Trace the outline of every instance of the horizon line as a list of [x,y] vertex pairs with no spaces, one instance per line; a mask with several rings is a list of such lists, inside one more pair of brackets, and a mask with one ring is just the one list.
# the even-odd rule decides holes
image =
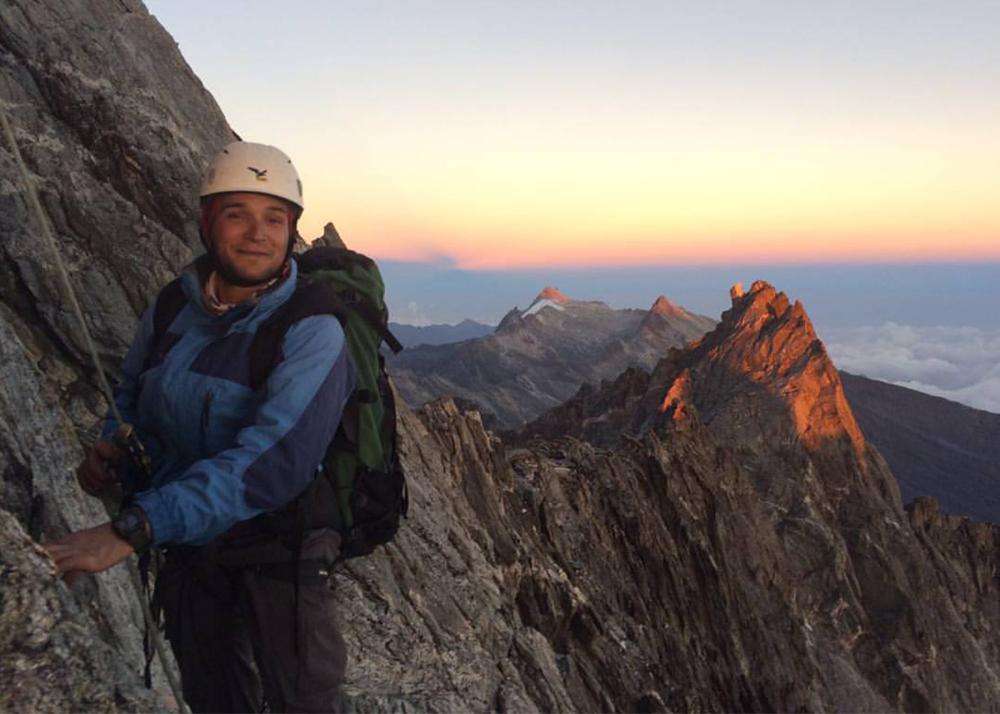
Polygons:
[[543,270],[568,272],[569,271],[703,268],[724,269],[749,267],[814,268],[819,267],[844,268],[886,267],[890,266],[905,267],[961,266],[979,268],[1000,267],[1000,255],[994,256],[950,258],[916,258],[906,259],[889,257],[878,259],[811,260],[807,259],[777,260],[750,259],[727,261],[644,262],[638,263],[597,262],[593,263],[567,264],[471,265],[464,265],[450,257],[415,259],[392,257],[381,257],[374,253],[370,256],[379,263],[407,266],[419,266],[466,272],[527,272]]

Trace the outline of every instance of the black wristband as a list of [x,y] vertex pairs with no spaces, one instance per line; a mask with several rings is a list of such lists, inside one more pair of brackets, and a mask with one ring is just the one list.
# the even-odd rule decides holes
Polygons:
[[113,530],[117,535],[130,544],[138,554],[144,551],[152,544],[151,529],[145,513],[140,506],[132,505],[122,510],[113,520],[111,524]]

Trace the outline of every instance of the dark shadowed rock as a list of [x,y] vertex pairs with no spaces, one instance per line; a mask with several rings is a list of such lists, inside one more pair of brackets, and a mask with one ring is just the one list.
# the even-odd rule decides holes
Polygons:
[[876,380],[841,372],[846,395],[867,439],[878,448],[890,466],[899,484],[903,501],[908,503],[921,496],[932,496],[938,500],[943,511],[1000,524],[1000,415],[975,409],[944,399]]
[[312,246],[321,246],[343,248],[347,247],[332,222],[327,222],[324,227],[324,231],[321,236],[314,240]]

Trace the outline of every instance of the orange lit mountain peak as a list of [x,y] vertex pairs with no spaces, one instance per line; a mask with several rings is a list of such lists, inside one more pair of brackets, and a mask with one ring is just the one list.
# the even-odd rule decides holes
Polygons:
[[864,440],[844,396],[840,378],[801,303],[791,303],[785,294],[764,281],[755,281],[748,292],[732,291],[732,308],[724,313],[718,328],[705,337],[703,364],[712,370],[748,384],[758,385],[785,403],[800,437],[808,446],[817,447],[823,439],[848,438],[860,454],[863,450]]
[[545,287],[536,297],[533,303],[544,300],[560,304],[565,304],[571,302],[571,299],[563,293],[558,288],[552,287]]
[[584,438],[614,440],[622,433],[640,434],[663,418],[679,424],[694,415],[723,440],[767,439],[796,439],[813,451],[835,442],[847,442],[860,459],[865,451],[864,439],[844,395],[841,380],[802,305],[763,281],[756,281],[749,290],[733,289],[731,305],[714,329],[684,349],[667,352],[648,377],[639,372],[623,374],[601,392],[586,394],[552,411],[531,425],[539,433],[572,433],[571,422],[583,422]]
[[675,316],[680,317],[688,314],[684,310],[671,302],[667,297],[660,295],[650,308],[650,312],[656,314],[666,316]]

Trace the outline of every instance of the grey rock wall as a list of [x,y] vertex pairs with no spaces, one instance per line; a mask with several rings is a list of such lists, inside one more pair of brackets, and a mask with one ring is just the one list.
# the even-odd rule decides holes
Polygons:
[[107,644],[90,616],[58,579],[50,560],[23,530],[19,522],[8,512],[0,510],[0,662],[0,711],[39,712],[149,710],[163,706],[128,674],[118,652]]
[[[182,58],[172,39],[138,1],[43,2],[8,0],[0,4],[0,102],[5,110],[106,368],[113,374],[133,336],[138,315],[161,285],[200,249],[193,214],[199,177],[208,157],[234,137],[217,105]],[[105,407],[79,326],[71,313],[37,217],[30,209],[6,138],[0,141],[0,515],[13,517],[36,541],[95,524],[106,518],[101,506],[83,495],[72,476],[84,445],[94,440]],[[54,580],[38,586],[32,573],[13,570],[3,577],[9,593],[30,582],[62,608],[74,607],[73,623],[58,646],[85,659],[104,641],[99,661],[103,679],[88,689],[75,679],[91,671],[71,664],[60,674],[54,660],[44,672],[45,682],[64,676],[66,689],[45,699],[43,681],[22,680],[27,689],[0,702],[2,710],[66,709],[149,708],[146,701],[113,693],[138,688],[142,657],[139,606],[121,570],[80,582],[72,595]],[[0,628],[6,638],[1,661],[37,635],[6,619],[30,614],[30,609],[6,610]],[[49,618],[55,605],[38,604]],[[47,657],[48,645],[38,646],[39,657]]]
[[[220,110],[180,55],[173,40],[139,2],[17,2],[0,4],[0,95],[74,285],[78,288],[88,326],[109,369],[114,370],[132,338],[137,316],[153,295],[200,247],[193,217],[198,181],[209,156],[234,137]],[[30,210],[6,140],[0,146],[0,317],[11,325],[50,383],[75,423],[86,427],[101,408],[99,395],[95,395],[81,330],[70,312],[36,216]]]

